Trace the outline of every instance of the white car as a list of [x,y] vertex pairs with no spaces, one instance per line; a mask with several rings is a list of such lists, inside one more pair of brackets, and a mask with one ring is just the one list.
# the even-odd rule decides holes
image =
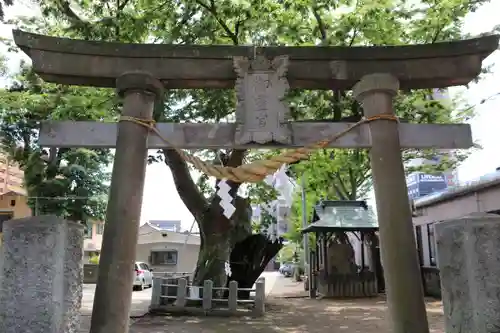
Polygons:
[[133,284],[133,289],[136,290],[142,290],[146,287],[152,287],[153,281],[153,275],[152,271],[146,263],[140,262],[136,262],[135,265],[135,276]]

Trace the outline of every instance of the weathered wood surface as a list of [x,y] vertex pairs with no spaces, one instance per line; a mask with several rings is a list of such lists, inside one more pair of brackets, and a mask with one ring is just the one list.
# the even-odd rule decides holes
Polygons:
[[421,45],[378,47],[266,47],[240,46],[208,46],[129,44],[87,41],[50,37],[14,30],[14,41],[33,61],[33,68],[45,81],[68,84],[115,87],[115,79],[126,71],[139,70],[152,73],[161,80],[166,88],[231,88],[235,85],[236,74],[233,68],[233,57],[244,57],[253,58],[257,55],[263,55],[269,59],[285,55],[289,56],[290,62],[287,78],[292,88],[313,89],[349,89],[364,76],[373,73],[388,73],[398,78],[402,89],[415,88],[438,88],[466,84],[479,74],[483,60],[498,47],[499,36],[487,36],[469,40]]
[[[236,125],[229,123],[214,124],[182,123],[158,123],[157,128],[170,144],[165,144],[155,133],[149,134],[148,149],[157,149],[174,147],[183,149],[214,148],[269,148],[302,147],[324,139],[344,130],[351,124],[347,123],[307,122],[291,122],[292,144],[288,145],[271,144],[267,145],[250,144],[237,145],[234,141]],[[62,122],[44,122],[41,127],[39,142],[43,147],[76,147],[99,148],[114,148],[116,144],[117,132],[117,123],[60,121]],[[473,146],[470,124],[418,124],[400,123],[400,141],[402,149],[409,148],[465,149]],[[329,147],[338,148],[371,148],[371,140],[368,125],[364,124],[331,143]]]

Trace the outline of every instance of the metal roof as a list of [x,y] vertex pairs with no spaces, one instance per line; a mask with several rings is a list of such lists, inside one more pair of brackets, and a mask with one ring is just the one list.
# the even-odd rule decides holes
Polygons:
[[156,229],[160,230],[169,231],[180,232],[181,226],[181,221],[179,220],[151,220],[147,222],[147,223]]
[[8,185],[5,192],[1,194],[0,193],[0,197],[11,193],[22,196],[26,196],[27,195],[27,191],[24,189],[20,187]]
[[301,230],[303,233],[314,232],[324,232],[337,230],[352,231],[372,229],[374,230],[378,229],[378,221],[372,209],[368,207],[365,201],[323,201],[314,207],[313,223]]
[[467,195],[472,192],[472,193],[478,191],[491,187],[500,185],[500,172],[496,172],[490,173],[483,176],[476,180],[468,182],[464,185],[455,187],[452,187],[442,191],[425,196],[414,201],[415,208],[421,208],[429,206],[445,201],[452,200],[458,197]]

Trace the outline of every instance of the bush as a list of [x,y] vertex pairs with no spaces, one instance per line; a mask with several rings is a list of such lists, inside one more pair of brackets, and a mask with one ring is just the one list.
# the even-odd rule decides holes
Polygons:
[[95,265],[99,264],[99,262],[100,256],[98,255],[92,255],[94,256],[90,257],[89,262],[92,264],[97,264]]

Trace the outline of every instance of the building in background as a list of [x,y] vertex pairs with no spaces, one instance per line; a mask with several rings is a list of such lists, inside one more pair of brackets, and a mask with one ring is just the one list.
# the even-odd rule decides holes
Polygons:
[[444,174],[427,174],[419,172],[415,172],[407,176],[406,181],[407,182],[408,194],[410,200],[414,200],[424,196],[448,189],[448,185]]
[[27,193],[23,186],[24,174],[17,164],[12,161],[5,155],[0,153],[0,246],[2,240],[1,236],[4,222],[14,218],[22,218],[31,216],[32,214],[31,210],[27,203]]
[[[162,272],[166,272],[193,273],[196,267],[201,240],[199,236],[187,233],[183,233],[169,230],[171,225],[167,222],[167,229],[156,226],[158,221],[151,221],[142,225],[139,229],[138,243],[136,253],[136,261],[146,262],[157,273],[161,275]],[[168,221],[171,222],[179,222],[180,229],[180,221]]]
[[84,264],[87,264],[93,256],[99,256],[101,252],[102,240],[104,228],[104,222],[100,221],[89,221],[86,225],[85,232],[83,248],[83,260]]
[[[446,190],[448,188],[455,187],[459,185],[458,173],[456,169],[452,169],[430,175],[420,172],[415,172],[408,175],[407,180],[408,194],[410,199],[413,200],[420,198],[427,195]],[[416,158],[410,161],[405,165],[408,167],[419,167],[427,165],[439,165],[445,160],[454,160],[456,158],[453,152],[449,150],[437,150],[437,155],[427,159],[425,158]],[[451,100],[447,89],[433,89],[433,94],[428,98],[431,99],[438,100],[446,106],[451,106]]]
[[[276,218],[276,225],[269,225],[262,231],[270,236],[274,233],[279,237],[288,232],[289,228],[289,216],[291,211],[291,207],[285,203],[278,200],[276,200],[269,205],[272,206],[268,209],[268,213]],[[263,213],[264,209],[261,205],[252,205],[252,221],[256,223],[261,223],[263,217]]]
[[0,153],[0,195],[4,194],[10,191],[15,190],[23,189],[24,187],[23,183],[24,179],[24,174],[17,164],[12,161],[5,155]]
[[151,220],[147,223],[161,230],[166,231],[177,232],[181,232],[181,221],[179,220]]

